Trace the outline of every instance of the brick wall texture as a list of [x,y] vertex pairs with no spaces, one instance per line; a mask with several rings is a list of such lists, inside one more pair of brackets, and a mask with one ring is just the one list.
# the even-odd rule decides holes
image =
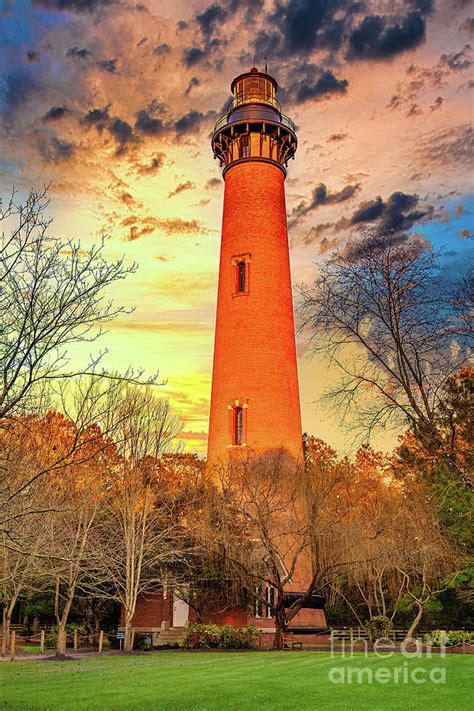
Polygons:
[[[225,176],[225,187],[211,401],[208,456],[211,462],[227,459],[231,442],[230,412],[228,406],[237,400],[248,405],[244,422],[245,444],[256,452],[284,448],[294,457],[301,457],[302,439],[287,228],[283,171],[273,164],[249,160],[230,167]],[[248,293],[235,296],[235,267],[231,261],[238,255],[250,255],[248,278]]]

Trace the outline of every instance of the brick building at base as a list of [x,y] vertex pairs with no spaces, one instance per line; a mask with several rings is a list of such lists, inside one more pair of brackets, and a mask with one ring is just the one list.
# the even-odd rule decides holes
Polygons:
[[[191,624],[198,622],[196,611],[171,591],[155,593],[145,593],[139,596],[132,624],[135,632],[151,634],[153,645],[157,645],[176,642],[181,644],[187,627]],[[260,642],[262,646],[272,647],[275,629],[275,625],[269,607],[254,601],[247,606],[209,610],[204,612],[204,622],[222,625],[227,624],[235,626],[255,625],[261,634]],[[296,639],[300,639],[309,644],[317,644],[327,631],[324,609],[324,598],[314,595],[308,604],[312,606],[300,610],[292,620],[288,632],[292,632]],[[293,601],[295,593],[288,593],[289,603]]]

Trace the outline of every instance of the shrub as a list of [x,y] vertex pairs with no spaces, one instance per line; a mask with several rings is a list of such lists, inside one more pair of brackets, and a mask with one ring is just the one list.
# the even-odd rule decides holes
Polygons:
[[463,630],[453,630],[449,631],[437,629],[439,630],[434,630],[424,635],[423,641],[427,644],[438,647],[445,646],[459,646],[463,644],[463,642],[467,644],[474,644],[474,632],[467,632]]
[[120,649],[120,641],[121,640],[117,639],[116,633],[112,633],[107,635],[108,641],[109,641],[110,649],[111,649],[115,650]]
[[147,634],[139,633],[135,633],[133,649],[136,650],[148,651],[152,649],[152,640],[151,635]]
[[214,624],[196,624],[188,627],[184,643],[184,647],[195,649],[208,649],[212,648],[229,649],[246,649],[254,647],[257,641],[259,634],[258,629],[252,625],[248,625],[244,627],[236,627],[228,625],[219,626]]
[[381,615],[372,617],[366,624],[365,627],[370,641],[373,642],[380,639],[388,639],[393,629],[393,623],[388,617]]

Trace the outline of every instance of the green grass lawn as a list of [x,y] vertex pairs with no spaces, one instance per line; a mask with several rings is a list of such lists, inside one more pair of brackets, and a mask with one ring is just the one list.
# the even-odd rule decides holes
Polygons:
[[[330,653],[294,652],[228,653],[155,653],[139,656],[96,657],[66,662],[39,661],[20,661],[0,664],[0,708],[27,711],[109,711],[179,709],[185,710],[266,709],[303,709],[375,711],[432,711],[473,711],[474,701],[471,687],[474,658],[467,655],[449,655],[443,659],[434,654],[432,659],[406,659],[398,653],[389,658],[381,659],[372,654],[366,659],[359,653],[352,659],[331,659]],[[403,683],[403,672],[399,672],[399,684],[357,683],[355,676],[350,684],[332,684],[327,675],[333,667],[347,669],[361,667],[375,671],[383,667],[393,673],[394,668],[406,668],[409,674],[418,666],[428,673],[435,667],[445,667],[446,683]],[[333,673],[340,679],[341,671]]]

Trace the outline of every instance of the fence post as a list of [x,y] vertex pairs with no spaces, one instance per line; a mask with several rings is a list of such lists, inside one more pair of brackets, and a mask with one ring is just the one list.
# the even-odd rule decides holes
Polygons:
[[45,650],[45,631],[43,630],[41,630],[40,641],[40,654],[44,654]]
[[353,640],[354,642],[353,635],[353,629],[351,626],[350,631],[350,641],[351,649],[353,646]]
[[99,647],[98,654],[100,655],[102,654],[103,640],[103,630],[101,630],[99,634]]
[[14,662],[15,656],[16,636],[16,632],[12,630],[11,634],[10,651],[10,660]]
[[73,631],[73,642],[74,652],[76,652],[77,654],[78,648],[78,636],[77,629],[76,627]]

